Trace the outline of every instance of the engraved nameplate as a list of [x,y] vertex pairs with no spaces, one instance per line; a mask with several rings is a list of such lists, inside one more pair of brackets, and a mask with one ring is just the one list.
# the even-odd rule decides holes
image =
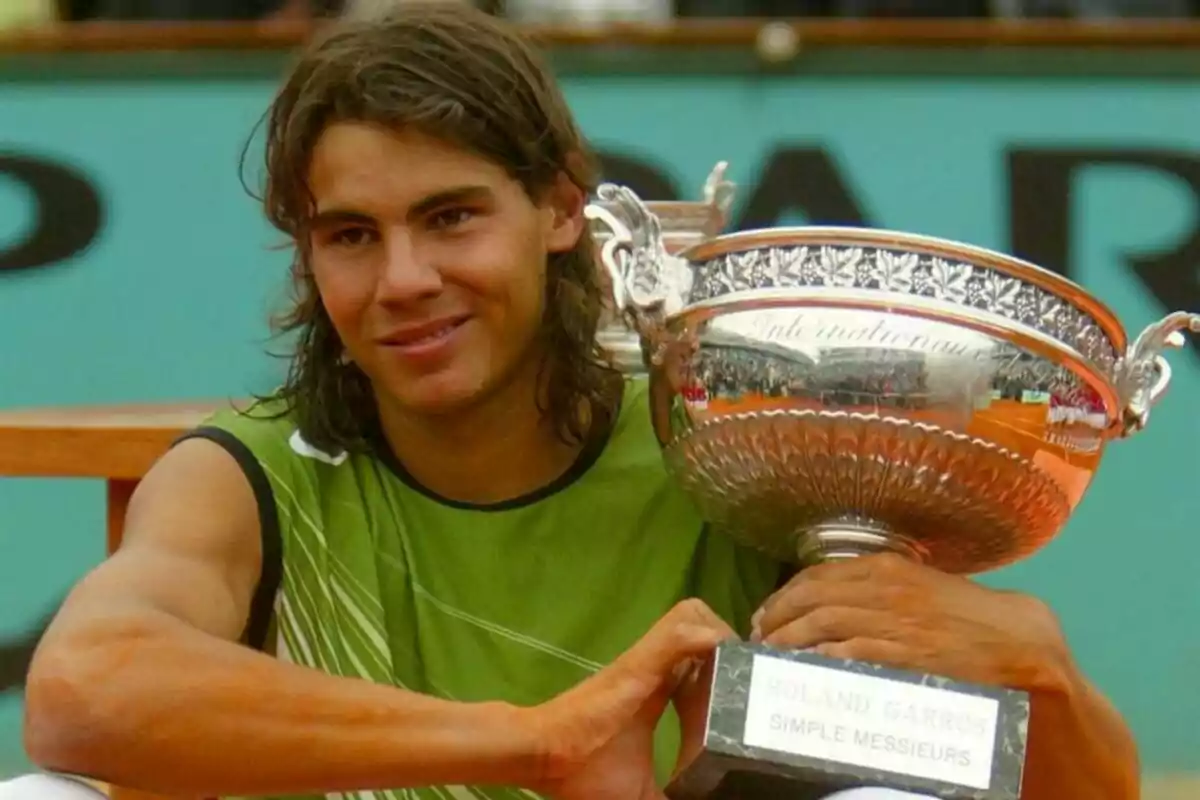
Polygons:
[[755,654],[746,709],[744,741],[745,745],[981,789],[990,789],[1000,705],[997,699]]

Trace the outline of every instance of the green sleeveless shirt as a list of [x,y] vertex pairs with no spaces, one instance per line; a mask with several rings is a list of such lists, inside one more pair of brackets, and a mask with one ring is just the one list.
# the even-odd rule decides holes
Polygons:
[[[321,453],[308,445],[270,402],[248,412],[221,411],[189,435],[214,439],[237,458],[255,490],[264,531],[264,578],[256,604],[257,644],[278,657],[336,675],[363,678],[453,701],[501,700],[520,705],[539,704],[585,679],[628,648],[680,599],[697,595],[745,635],[750,615],[775,586],[781,572],[776,564],[707,530],[691,505],[669,482],[651,426],[644,380],[628,382],[619,416],[607,440],[583,453],[573,468],[555,483],[525,498],[487,506],[471,506],[438,498],[415,483],[387,451],[375,456]],[[530,792],[488,787],[434,787],[364,794],[397,800],[466,800],[532,797]],[[678,743],[677,721],[668,713],[656,734],[656,759],[660,780],[668,778]]]

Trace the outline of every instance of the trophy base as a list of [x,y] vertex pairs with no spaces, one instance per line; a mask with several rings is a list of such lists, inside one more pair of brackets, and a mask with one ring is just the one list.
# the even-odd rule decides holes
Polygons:
[[954,800],[1019,800],[1030,710],[1027,694],[1003,688],[976,685],[859,662],[831,659],[808,652],[782,651],[754,643],[730,642],[718,647],[702,752],[667,786],[666,795],[673,800],[817,800],[838,791],[860,787],[887,788]]

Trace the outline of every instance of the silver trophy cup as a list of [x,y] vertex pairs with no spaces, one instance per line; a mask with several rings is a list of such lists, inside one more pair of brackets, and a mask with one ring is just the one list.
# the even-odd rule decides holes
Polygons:
[[[637,337],[649,374],[653,420],[668,470],[714,528],[797,566],[889,550],[961,575],[982,572],[1025,558],[1058,535],[1085,493],[1108,442],[1140,431],[1171,380],[1164,352],[1183,343],[1182,330],[1200,330],[1200,314],[1171,313],[1131,340],[1115,315],[1081,287],[1032,263],[965,244],[901,232],[837,227],[799,227],[728,233],[673,252],[665,246],[661,221],[629,188],[602,186],[593,219],[609,227],[601,259],[612,280],[614,307]],[[674,797],[819,797],[833,790],[868,785],[960,798],[1019,798],[1029,698],[1020,692],[736,643],[719,649],[705,752],[671,786]]]

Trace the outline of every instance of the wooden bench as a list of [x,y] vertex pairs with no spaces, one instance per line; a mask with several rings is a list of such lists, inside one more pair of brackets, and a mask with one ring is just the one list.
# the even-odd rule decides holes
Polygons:
[[172,441],[222,404],[213,401],[181,404],[38,409],[32,410],[0,411],[0,477],[91,478],[106,482],[108,552],[113,552],[120,541],[126,507],[135,487],[151,466],[167,449]]

